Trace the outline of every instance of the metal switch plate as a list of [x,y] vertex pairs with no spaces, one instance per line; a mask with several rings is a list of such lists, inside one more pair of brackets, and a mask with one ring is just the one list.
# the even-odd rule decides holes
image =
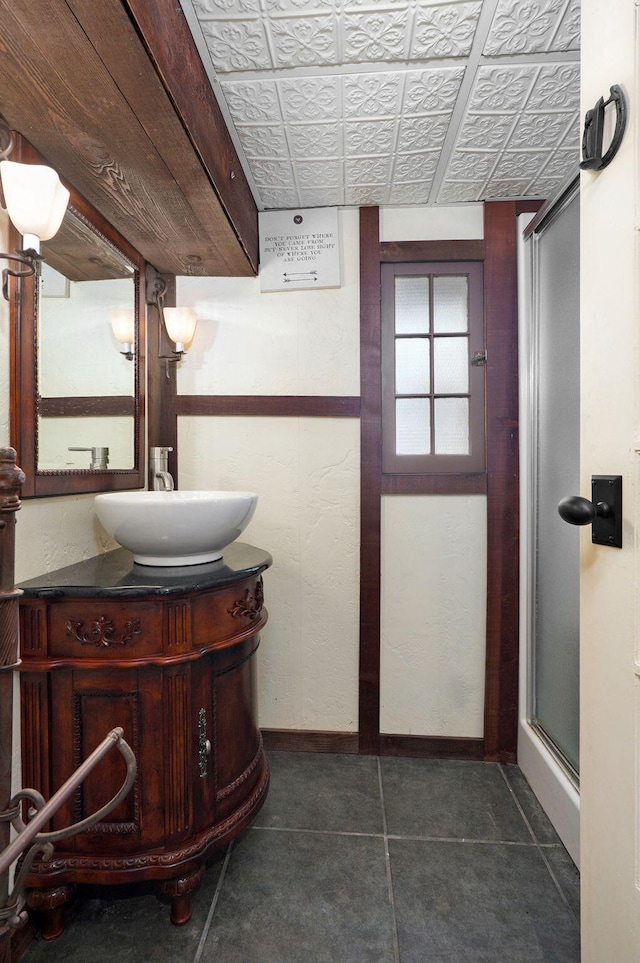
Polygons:
[[603,515],[598,512],[592,523],[592,542],[596,544],[622,548],[622,475],[593,475],[592,480],[592,501],[597,510],[599,503],[608,506],[609,512]]

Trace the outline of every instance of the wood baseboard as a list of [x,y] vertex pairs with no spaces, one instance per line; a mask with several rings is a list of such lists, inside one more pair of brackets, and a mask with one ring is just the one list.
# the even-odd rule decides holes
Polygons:
[[299,730],[261,729],[264,746],[267,750],[293,751],[324,752],[358,754],[359,741],[357,733],[344,732]]
[[484,760],[484,740],[480,738],[416,736],[412,735],[380,734],[380,756],[393,756],[469,760]]
[[[399,756],[421,758],[442,758],[468,760],[482,760],[484,756],[484,741],[480,738],[459,738],[381,734],[379,755],[384,756]],[[357,733],[324,731],[269,729],[262,729],[264,746],[268,750],[281,751],[331,752],[336,753],[359,754],[359,741]]]

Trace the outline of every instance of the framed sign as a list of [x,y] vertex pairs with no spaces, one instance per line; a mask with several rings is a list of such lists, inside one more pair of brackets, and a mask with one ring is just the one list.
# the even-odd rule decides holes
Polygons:
[[303,210],[259,212],[260,264],[260,282],[262,292],[335,287],[340,287],[340,261],[337,208],[312,208]]

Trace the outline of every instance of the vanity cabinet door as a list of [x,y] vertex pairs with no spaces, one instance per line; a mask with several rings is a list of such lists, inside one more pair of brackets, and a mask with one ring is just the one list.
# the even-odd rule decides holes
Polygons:
[[[194,820],[196,832],[210,823],[213,817],[218,825],[245,805],[251,810],[255,801],[252,796],[263,773],[264,761],[261,736],[256,721],[256,666],[255,659],[260,637],[256,635],[222,650],[211,652],[201,660],[197,675],[194,679],[194,714],[205,723],[200,732],[197,772],[194,790]],[[210,743],[210,752],[206,752],[203,739]]]
[[[53,731],[51,762],[51,790],[57,789],[114,727],[122,727],[125,738],[135,753],[138,769],[133,789],[106,818],[91,829],[60,844],[59,848],[79,854],[105,853],[105,845],[112,854],[136,852],[142,846],[160,845],[163,841],[164,829],[162,810],[164,764],[162,686],[161,671],[153,666],[138,669],[98,670],[60,670],[50,674],[50,710]],[[117,751],[110,751],[54,818],[54,828],[59,828],[89,816],[114,796],[126,777],[125,761]]]

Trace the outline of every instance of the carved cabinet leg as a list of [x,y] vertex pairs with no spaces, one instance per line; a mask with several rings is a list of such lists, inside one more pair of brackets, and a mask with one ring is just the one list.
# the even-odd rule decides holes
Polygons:
[[192,895],[200,886],[204,877],[205,868],[202,863],[198,868],[190,873],[158,883],[158,889],[171,900],[170,920],[175,925],[183,925],[190,920],[192,913],[192,907],[191,903]]
[[27,898],[27,905],[32,909],[41,913],[43,921],[41,935],[44,940],[53,940],[59,937],[64,931],[64,910],[66,903],[71,899],[76,887],[72,885],[61,885],[50,889],[33,889],[28,891]]

